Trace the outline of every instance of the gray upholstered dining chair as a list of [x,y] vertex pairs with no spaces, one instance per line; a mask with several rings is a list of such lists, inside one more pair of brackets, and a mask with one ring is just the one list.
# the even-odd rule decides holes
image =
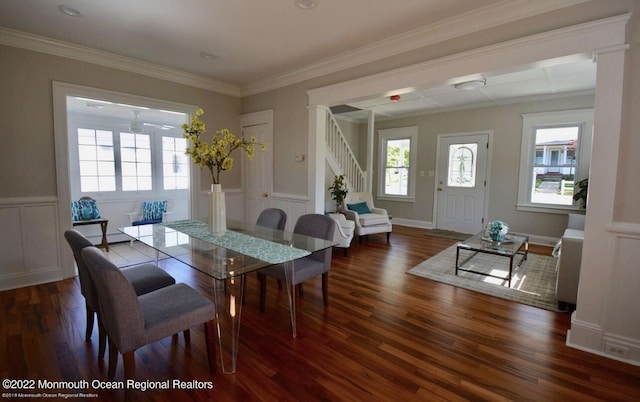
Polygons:
[[[294,261],[294,277],[292,285],[297,286],[300,293],[302,293],[302,283],[316,276],[322,275],[322,289],[324,305],[328,306],[328,272],[331,265],[332,247],[313,253],[310,255]],[[332,241],[334,236],[335,226],[335,221],[331,218],[327,216],[319,214],[307,214],[299,217],[294,228],[293,241],[294,247],[296,242],[296,235],[302,235],[314,237]],[[260,269],[258,272],[258,276],[260,284],[260,308],[263,312],[265,307],[266,287],[266,277],[269,276],[273,277],[280,281],[286,280],[283,264],[279,264]]]
[[[255,230],[258,233],[263,233],[274,237],[281,238],[283,237],[287,219],[287,215],[285,211],[277,208],[267,208],[260,213],[256,221]],[[243,285],[243,305],[246,299],[244,295],[246,287]],[[280,288],[282,283],[279,280],[278,284]]]
[[215,308],[212,302],[194,289],[183,283],[175,284],[138,296],[132,285],[117,267],[112,263],[96,247],[85,247],[81,254],[86,263],[96,288],[99,302],[100,316],[109,339],[109,361],[108,376],[109,380],[114,380],[119,351],[123,356],[125,377],[127,380],[135,378],[135,350],[148,344],[183,331],[185,335],[185,340],[189,340],[188,332],[191,327],[204,323],[207,354],[211,372],[215,372]]
[[[98,305],[98,298],[93,281],[90,275],[86,264],[81,255],[82,250],[93,245],[85,236],[78,231],[73,229],[66,230],[64,235],[73,253],[77,265],[81,292],[85,299],[86,313],[86,321],[85,340],[89,341],[92,335],[94,323],[94,316],[98,315],[99,346],[98,351],[98,358],[103,359],[106,346],[106,335],[101,327]],[[141,295],[163,287],[175,284],[175,279],[165,271],[153,264],[147,263],[138,266],[122,269],[123,275],[132,285],[137,295]]]
[[269,208],[262,211],[257,219],[256,226],[265,227],[271,229],[283,231],[285,229],[287,218],[285,211],[277,208]]

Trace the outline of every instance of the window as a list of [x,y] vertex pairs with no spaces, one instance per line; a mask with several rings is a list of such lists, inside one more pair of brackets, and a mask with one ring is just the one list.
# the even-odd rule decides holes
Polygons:
[[189,183],[188,160],[184,150],[187,148],[187,142],[185,138],[166,137],[162,137],[163,161],[163,170],[164,190],[183,189],[187,189]]
[[457,187],[474,188],[476,184],[476,173],[477,153],[478,143],[468,143],[466,144],[453,144],[449,145],[449,171],[447,175],[447,185],[450,187]]
[[122,191],[129,191],[152,190],[151,144],[149,135],[145,134],[140,134],[126,133],[120,132],[120,144],[122,176]]
[[413,200],[415,185],[415,156],[417,144],[417,127],[410,127],[382,130],[379,131],[380,144],[380,155],[379,162],[381,175],[379,178],[378,193],[378,197],[392,199]]
[[573,201],[574,183],[588,177],[591,154],[591,144],[593,125],[593,109],[530,114],[523,115],[523,122],[520,175],[518,198],[518,209],[528,211],[563,212],[580,207]]
[[92,129],[78,128],[78,157],[79,163],[80,185],[82,192],[103,192],[116,191],[115,165],[113,139],[111,131],[97,130]]
[[77,145],[73,144],[77,152],[78,164],[71,174],[79,176],[77,191],[83,193],[129,191],[176,190],[188,190],[190,181],[189,161],[184,151],[187,146],[186,139],[172,136],[121,132],[117,135],[117,131],[93,128],[77,128]]

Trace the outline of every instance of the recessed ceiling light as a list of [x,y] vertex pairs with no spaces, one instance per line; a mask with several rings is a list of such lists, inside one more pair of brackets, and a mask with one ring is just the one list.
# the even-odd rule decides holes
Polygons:
[[66,15],[74,17],[82,17],[83,15],[80,11],[74,8],[62,4],[57,7],[59,11],[65,14]]
[[469,90],[478,89],[483,87],[486,86],[486,78],[481,79],[462,82],[460,83],[454,84],[455,89]]
[[296,0],[296,4],[299,8],[306,9],[310,9],[315,7],[316,5],[316,0]]
[[200,53],[200,55],[202,58],[211,60],[219,58],[218,57],[218,56],[214,54],[208,52],[204,52],[204,51]]

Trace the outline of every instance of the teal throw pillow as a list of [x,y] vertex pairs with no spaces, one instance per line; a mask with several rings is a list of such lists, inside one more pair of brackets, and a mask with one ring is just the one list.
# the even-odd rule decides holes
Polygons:
[[371,212],[366,202],[362,202],[360,203],[350,204],[346,204],[348,209],[358,213],[359,214],[364,214],[371,213]]
[[99,210],[96,204],[95,200],[79,200],[77,201],[72,201],[71,213],[73,222],[74,221],[100,219],[101,217]]
[[162,220],[163,215],[166,211],[167,205],[167,201],[143,201],[142,209],[143,215],[143,220],[147,221],[156,220]]

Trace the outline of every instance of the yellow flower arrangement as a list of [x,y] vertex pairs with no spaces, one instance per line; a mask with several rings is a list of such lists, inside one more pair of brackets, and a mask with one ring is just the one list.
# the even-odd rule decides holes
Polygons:
[[230,157],[231,153],[237,149],[242,149],[250,160],[255,156],[255,148],[258,144],[261,150],[266,150],[267,143],[258,143],[256,137],[252,137],[248,140],[243,137],[237,138],[229,129],[223,129],[216,132],[212,139],[211,143],[202,140],[201,137],[205,132],[205,124],[200,118],[204,113],[203,109],[197,108],[195,115],[191,116],[190,124],[182,124],[183,135],[189,142],[190,146],[186,150],[186,154],[190,155],[193,162],[201,168],[207,167],[211,173],[214,184],[220,184],[220,172],[224,171],[231,170],[233,166],[233,159]]

